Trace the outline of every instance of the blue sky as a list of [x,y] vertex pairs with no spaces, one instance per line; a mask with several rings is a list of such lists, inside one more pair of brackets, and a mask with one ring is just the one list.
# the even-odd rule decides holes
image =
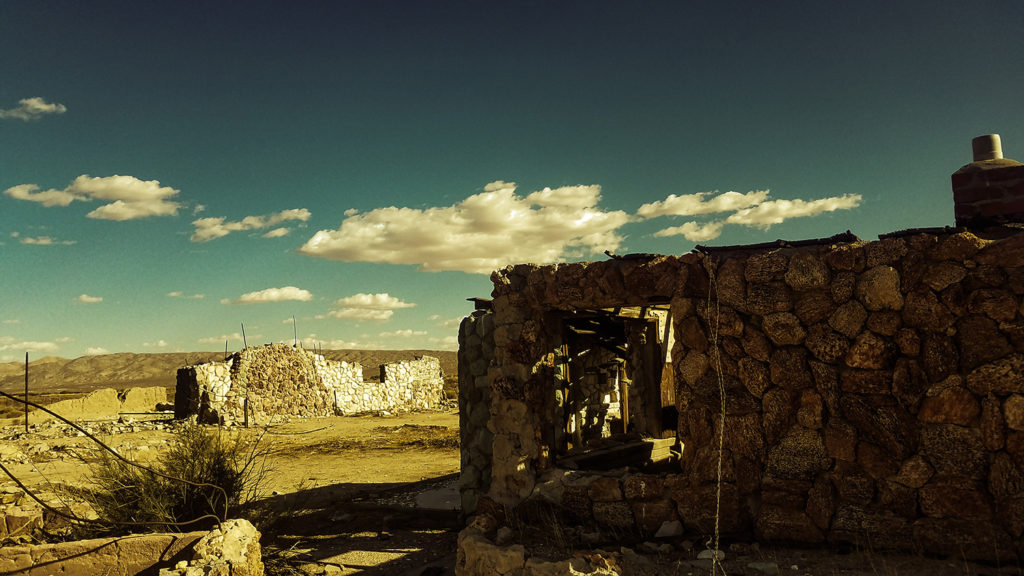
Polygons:
[[1016,0],[970,2],[441,2],[69,2],[5,0],[0,9],[0,361],[109,352],[184,351],[239,348],[242,322],[249,344],[292,340],[294,315],[299,338],[329,348],[454,348],[458,320],[472,309],[465,297],[490,295],[489,270],[511,263],[604,259],[603,251],[685,253],[694,247],[828,236],[849,229],[866,240],[902,228],[953,225],[949,174],[970,161],[970,138],[1000,132],[1007,157],[1024,159],[1024,4]]

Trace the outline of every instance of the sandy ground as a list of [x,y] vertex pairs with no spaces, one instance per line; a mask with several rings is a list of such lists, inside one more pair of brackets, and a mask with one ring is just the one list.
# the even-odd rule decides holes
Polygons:
[[[459,467],[457,412],[425,412],[386,417],[341,417],[296,420],[264,430],[261,444],[270,450],[268,482],[264,485],[264,513],[259,522],[269,574],[420,574],[424,568],[435,566],[451,575],[455,554],[455,540],[459,526],[454,485]],[[89,459],[94,443],[58,425],[35,427],[27,434],[12,426],[0,433],[0,460],[25,484],[45,495],[61,494],[61,486],[87,486],[89,468],[79,456]],[[96,437],[111,447],[144,462],[154,459],[173,437],[169,428],[164,430],[149,429],[112,434],[100,433]],[[433,511],[416,507],[416,495],[425,492],[433,496]],[[0,477],[0,487],[14,486],[10,479]],[[245,434],[260,434],[258,430],[246,430]]]
[[[263,501],[269,511],[259,521],[268,575],[362,574],[367,575],[429,576],[453,575],[457,533],[462,525],[454,508],[459,456],[454,440],[457,436],[458,414],[450,412],[407,414],[389,417],[358,417],[297,420],[267,430],[262,442],[271,449],[272,474]],[[953,550],[949,559],[875,552],[869,549],[808,549],[743,542],[723,542],[726,575],[894,576],[1023,574],[1020,565],[996,566],[961,561]],[[53,493],[55,483],[86,484],[88,468],[75,454],[83,454],[91,443],[87,438],[66,434],[58,428],[44,428],[12,439],[15,429],[5,428],[0,435],[0,458],[25,484]],[[705,543],[695,537],[658,550],[641,551],[651,574],[696,576],[713,573],[709,561],[696,558]],[[142,430],[99,435],[101,440],[144,461],[158,455],[172,437],[169,430]],[[605,546],[608,555],[622,554],[615,546]],[[12,483],[0,478],[0,489]]]

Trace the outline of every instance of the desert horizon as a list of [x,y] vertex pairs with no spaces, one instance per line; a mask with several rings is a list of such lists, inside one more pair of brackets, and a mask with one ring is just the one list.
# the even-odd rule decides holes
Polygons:
[[[162,386],[174,390],[177,369],[189,365],[224,359],[224,352],[193,351],[189,352],[119,353],[88,355],[70,359],[56,356],[47,356],[36,359],[29,357],[29,394],[66,392],[79,393],[105,387],[120,390],[131,387]],[[360,363],[364,371],[364,379],[377,379],[380,364],[409,360],[422,354],[439,358],[446,380],[457,378],[457,353],[452,351],[419,349],[403,350],[330,350],[316,351],[329,360]],[[0,390],[10,393],[23,394],[25,382],[25,362],[0,362]],[[229,350],[229,356],[238,350]]]

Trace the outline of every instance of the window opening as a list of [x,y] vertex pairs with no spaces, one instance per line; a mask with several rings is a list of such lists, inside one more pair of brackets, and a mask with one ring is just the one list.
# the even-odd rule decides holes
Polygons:
[[562,346],[555,352],[558,357],[555,398],[560,429],[556,431],[556,443],[559,447],[560,465],[572,468],[606,469],[624,465],[649,463],[672,458],[671,449],[676,443],[675,399],[672,370],[665,368],[671,343],[668,306],[644,306],[586,310],[564,313],[561,318]]

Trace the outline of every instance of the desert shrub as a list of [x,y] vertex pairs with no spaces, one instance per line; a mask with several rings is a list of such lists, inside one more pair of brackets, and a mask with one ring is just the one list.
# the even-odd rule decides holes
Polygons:
[[149,469],[135,466],[104,452],[98,461],[92,465],[91,476],[93,487],[82,494],[110,532],[119,533],[145,531],[181,531],[206,529],[219,521],[246,515],[259,495],[268,473],[266,461],[268,450],[261,444],[262,436],[250,437],[228,434],[218,429],[211,430],[195,424],[185,424],[179,428],[166,453]]

